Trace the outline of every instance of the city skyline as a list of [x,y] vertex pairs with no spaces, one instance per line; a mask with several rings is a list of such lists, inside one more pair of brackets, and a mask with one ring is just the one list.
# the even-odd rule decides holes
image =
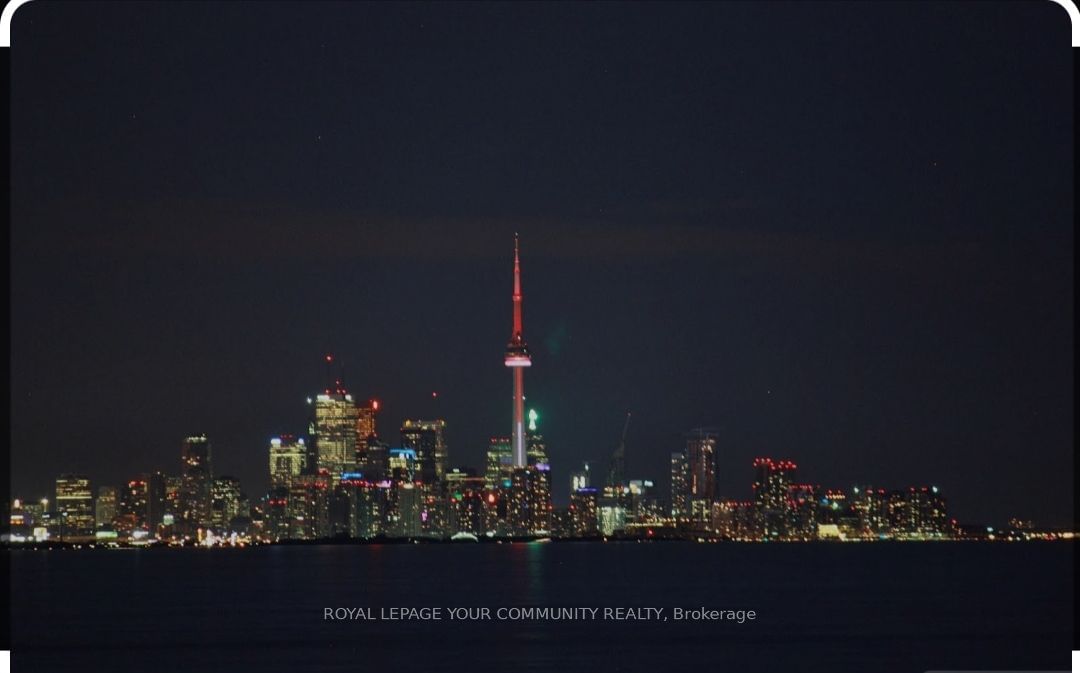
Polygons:
[[650,673],[720,667],[743,673],[1064,670],[1075,656],[1076,427],[1075,290],[1076,0],[849,2],[177,2],[13,2],[6,12],[10,79],[10,458],[3,535],[11,609],[0,656],[21,670],[81,671],[106,658],[111,671],[255,669],[263,673],[415,668],[434,673],[471,669]]
[[[492,359],[505,342],[506,241],[519,230],[528,250],[531,369],[527,391],[548,442],[557,499],[583,459],[604,471],[627,418],[626,476],[663,478],[687,428],[716,427],[719,494],[748,496],[737,468],[760,456],[791,456],[815,483],[940,483],[955,510],[976,521],[1023,517],[1063,526],[1071,520],[1073,318],[1068,130],[1068,60],[1032,36],[1060,29],[1055,7],[852,7],[844,12],[680,5],[664,13],[633,5],[615,14],[601,6],[512,14],[473,8],[369,6],[295,13],[271,6],[258,16],[225,6],[53,7],[31,3],[14,20],[24,54],[11,65],[23,93],[12,98],[12,477],[19,492],[48,491],[58,472],[85,471],[99,482],[175,465],[178,438],[200,431],[213,438],[223,470],[261,491],[268,437],[304,429],[307,397],[325,388],[319,358],[334,352],[357,399],[379,399],[390,428],[406,419],[445,418],[452,463],[482,465],[490,436],[506,433],[506,368]],[[885,26],[907,28],[917,41],[903,57],[860,36]],[[98,45],[75,28],[138,23],[127,41]],[[307,25],[288,55],[265,51],[260,35],[292,30]],[[207,25],[203,49],[195,50],[170,28],[192,19]],[[166,88],[156,74],[167,54],[182,54],[176,81]],[[987,50],[975,25],[1001,36],[1001,49]],[[783,41],[789,52],[759,49]]]
[[459,535],[572,537],[617,536],[691,539],[705,535],[745,541],[782,540],[948,539],[1006,531],[1019,536],[1048,527],[1023,516],[1011,516],[1007,522],[959,521],[938,485],[883,488],[880,483],[834,488],[796,479],[797,463],[786,459],[755,457],[751,499],[745,500],[718,491],[718,430],[699,427],[684,433],[685,448],[671,453],[667,499],[661,497],[653,474],[630,480],[625,473],[626,439],[632,414],[628,411],[619,444],[611,453],[606,477],[592,484],[588,461],[572,474],[566,507],[556,507],[547,440],[539,428],[536,408],[526,410],[522,372],[532,364],[523,331],[523,302],[519,234],[513,236],[512,330],[504,359],[513,376],[510,437],[492,436],[483,467],[453,463],[446,436],[447,420],[407,418],[400,423],[397,447],[387,440],[392,433],[378,433],[379,400],[357,400],[347,387],[334,354],[325,354],[326,388],[306,400],[309,410],[307,437],[284,433],[268,441],[269,489],[253,496],[245,492],[240,479],[213,471],[213,444],[205,433],[189,435],[182,443],[180,473],[174,477],[159,469],[136,473],[125,485],[95,485],[85,475],[67,471],[55,479],[55,499],[15,496],[11,506],[14,539],[68,538],[130,541],[243,539],[257,541],[407,538],[454,539]]
[[[328,386],[320,392],[316,391],[311,394],[317,397],[337,395],[337,398],[347,399],[358,408],[365,404],[363,396],[355,396],[349,393],[349,386],[345,379],[345,371],[339,358],[332,354],[327,354],[321,358],[326,364],[324,385]],[[513,236],[514,244],[514,287],[513,298],[514,336],[520,334],[521,314],[520,270],[518,253],[519,234],[515,232]],[[568,484],[570,479],[570,475],[580,463],[605,464],[621,449],[625,450],[624,442],[614,442],[610,451],[605,456],[604,449],[599,449],[595,455],[590,455],[573,465],[560,466],[559,474],[566,474]],[[715,426],[709,425],[709,433],[713,440],[712,450],[717,453],[711,457],[711,463],[715,468],[715,473],[710,475],[711,480],[724,473],[723,464],[720,458],[722,452],[715,442],[719,434]],[[278,433],[272,433],[266,438],[267,442],[280,442],[282,437],[299,438],[302,444],[305,439],[310,443],[312,425],[307,433],[300,432],[294,428]],[[730,493],[721,493],[715,484],[710,483],[707,488],[708,498],[715,497],[735,501],[748,496],[745,487]],[[563,489],[561,483],[557,482],[553,484],[552,492],[554,501],[562,507],[570,502],[569,498],[572,494],[569,489]],[[411,419],[419,418],[425,415],[403,411],[400,422],[396,423],[392,422],[386,423],[389,419],[384,419],[385,425],[394,428],[401,426],[400,432],[404,433]],[[418,397],[429,404],[417,404],[417,407],[425,407],[429,409],[437,407],[440,394],[445,395],[445,391],[432,391],[430,396],[420,395]],[[131,473],[135,476],[164,472],[169,473],[169,466],[165,465],[139,470]],[[449,465],[455,467],[467,467],[475,469],[482,469],[482,461],[471,463],[451,460]],[[393,445],[405,445],[404,438],[395,433],[395,429],[390,432],[381,434],[379,438],[386,440],[389,436],[394,438]],[[859,483],[892,483],[888,478],[880,479],[865,479],[849,484],[834,484],[843,487],[849,487]],[[96,472],[95,467],[88,469],[70,469],[62,470],[57,473],[70,474],[87,474]],[[374,394],[365,403],[376,405],[376,409],[383,407],[381,413],[385,414],[385,403],[379,401],[379,394]],[[655,479],[658,475],[662,479],[671,475],[664,475],[662,470],[656,473],[648,474],[637,474],[632,471],[629,476]],[[249,474],[256,471],[251,465],[245,465],[237,469],[226,472],[242,474]],[[1019,511],[1007,518],[1012,519],[1031,520],[1029,511]],[[117,481],[106,479],[98,479],[96,483],[111,486],[124,483],[125,477]],[[537,414],[535,405],[525,404],[522,397],[522,409],[528,409],[530,416]],[[257,485],[264,481],[271,483],[263,478],[244,480],[244,483]],[[254,502],[263,491],[256,486],[253,494],[248,494]],[[514,420],[511,431],[517,426],[517,412],[518,404],[513,404]],[[686,430],[673,431],[674,436],[685,437]],[[307,407],[311,407],[314,402],[314,397],[308,396],[306,400]],[[448,420],[440,418],[438,422],[442,423],[445,428]],[[17,496],[22,492],[17,486],[13,492]],[[818,481],[827,481],[827,477],[819,477]],[[691,491],[696,492],[697,486],[691,485]],[[666,485],[670,491],[672,482],[668,481]],[[515,343],[513,337],[509,348],[513,347]],[[625,427],[629,428],[629,418],[627,418]],[[784,455],[796,455],[792,452],[788,451]],[[702,432],[701,427],[691,432]],[[755,468],[759,458],[755,457],[754,462]],[[939,484],[942,480],[940,475],[936,479]],[[32,502],[36,499],[32,497],[25,500]],[[1004,523],[1004,519],[994,521],[998,523]],[[535,425],[536,419],[530,418],[531,422]],[[46,488],[43,492],[55,492]],[[920,483],[928,481],[923,478]],[[598,482],[601,475],[597,474]],[[697,483],[692,478],[691,483]],[[507,360],[511,359],[508,353]],[[1061,524],[1052,524],[1059,527]],[[513,440],[510,448],[514,446]],[[1037,523],[1050,523],[1041,521]],[[488,450],[484,445],[483,450]],[[205,432],[201,436],[206,437]],[[265,449],[265,443],[261,448]],[[631,416],[628,411],[627,417]]]

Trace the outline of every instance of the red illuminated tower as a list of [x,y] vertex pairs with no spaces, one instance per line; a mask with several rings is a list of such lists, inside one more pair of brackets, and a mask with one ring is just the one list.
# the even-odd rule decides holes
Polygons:
[[513,370],[513,408],[512,449],[513,467],[518,468],[527,466],[524,417],[524,395],[523,368],[531,366],[531,360],[523,333],[522,318],[522,300],[518,237],[515,233],[514,256],[513,315],[513,328],[511,337],[507,346],[504,363]]

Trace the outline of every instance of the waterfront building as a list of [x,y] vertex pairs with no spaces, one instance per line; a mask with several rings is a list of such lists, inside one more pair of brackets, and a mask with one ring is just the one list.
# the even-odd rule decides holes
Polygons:
[[356,433],[358,446],[365,446],[364,441],[369,438],[377,436],[376,416],[379,410],[379,404],[378,400],[373,399],[362,405],[357,405]]
[[121,490],[117,514],[114,520],[114,528],[120,536],[131,537],[136,531],[149,532],[147,518],[149,507],[148,497],[149,493],[146,475],[139,475],[126,483]]
[[514,469],[511,476],[511,486],[509,492],[509,508],[510,526],[514,535],[550,535],[552,506],[550,488],[550,469],[545,463]]
[[580,470],[571,473],[571,494],[580,489],[588,488],[592,486],[591,481],[590,466],[588,462],[584,461]]
[[442,479],[447,467],[448,453],[445,435],[446,421],[441,419],[434,420],[405,420],[400,430],[402,447],[412,449],[416,456],[418,470],[416,478],[426,485],[431,485]]
[[423,489],[411,481],[394,483],[389,492],[390,500],[388,504],[387,523],[388,534],[392,537],[419,537],[421,533],[421,512],[423,497]]
[[786,539],[792,534],[794,523],[794,515],[790,492],[797,467],[791,460],[774,460],[763,456],[754,460],[755,477],[753,486],[758,528],[762,537],[768,539]]
[[418,465],[417,454],[415,450],[410,448],[389,448],[388,471],[388,477],[391,481],[400,483],[405,482],[412,483],[416,481],[418,472]]
[[278,437],[271,438],[269,446],[269,467],[270,479],[272,486],[287,485],[291,479],[307,472],[309,451],[304,439],[285,434]]
[[212,476],[212,458],[211,445],[206,435],[191,435],[183,441],[181,457],[182,466],[180,490],[178,494],[180,519],[178,523],[182,531],[193,538],[199,528],[204,528],[209,524],[210,516]]
[[147,528],[151,536],[159,536],[160,530],[164,524],[167,507],[168,479],[162,472],[156,471],[147,475]]
[[597,535],[599,531],[599,490],[591,487],[583,487],[571,492],[569,510],[573,535],[577,537],[587,537]]
[[[314,398],[314,416],[309,426],[309,434],[315,445],[315,470],[326,470],[329,474],[337,476],[345,472],[352,472],[356,470],[357,451],[357,408],[352,396],[345,388],[340,379],[335,379],[332,386],[327,388]],[[332,356],[327,355],[327,362],[332,362]]]
[[224,475],[213,480],[211,492],[211,507],[210,526],[217,534],[224,534],[230,531],[233,519],[241,515],[241,506],[242,494],[239,480],[234,477]]
[[492,437],[489,441],[489,447],[487,453],[485,477],[485,483],[487,488],[492,490],[509,487],[511,480],[511,474],[513,470],[513,463],[512,440],[508,437]]
[[671,453],[670,461],[671,485],[671,516],[677,521],[689,519],[690,513],[689,466],[684,452],[679,451]]
[[697,513],[696,520],[707,520],[712,503],[715,497],[716,461],[716,450],[717,436],[715,431],[705,428],[697,428],[687,433],[685,451],[688,479],[687,488],[689,496],[691,515]]
[[107,486],[100,486],[97,491],[97,497],[95,503],[95,525],[98,530],[104,527],[111,527],[117,514],[119,498],[117,487]]
[[71,538],[93,537],[95,530],[95,516],[92,493],[89,479],[85,476],[76,474],[62,474],[55,481],[55,505],[62,537]]

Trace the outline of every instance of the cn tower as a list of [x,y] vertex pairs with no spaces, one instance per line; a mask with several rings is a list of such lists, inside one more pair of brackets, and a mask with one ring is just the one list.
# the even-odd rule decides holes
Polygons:
[[521,290],[518,234],[515,233],[514,246],[514,278],[512,300],[513,304],[513,323],[512,334],[505,353],[504,365],[513,369],[513,409],[512,450],[513,464],[514,468],[525,467],[527,463],[526,456],[524,417],[524,395],[523,368],[531,366],[531,360],[523,333],[522,318],[522,294]]

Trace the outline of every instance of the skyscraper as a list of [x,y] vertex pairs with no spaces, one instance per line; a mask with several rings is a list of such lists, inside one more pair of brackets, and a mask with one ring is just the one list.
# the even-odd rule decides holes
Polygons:
[[571,473],[571,494],[572,494],[580,489],[589,488],[591,485],[590,468],[589,463],[586,461],[582,463],[582,469],[578,471]]
[[184,532],[192,536],[198,528],[205,527],[209,522],[212,474],[211,445],[206,435],[193,435],[185,439],[182,446],[182,471],[179,498],[179,510],[181,527]]
[[308,451],[303,438],[296,438],[290,435],[284,435],[270,439],[269,450],[269,463],[271,486],[287,485],[289,480],[306,472],[307,465]]
[[[340,476],[341,473],[354,471],[356,466],[357,430],[357,407],[352,397],[343,386],[340,379],[335,379],[332,387],[326,388],[322,394],[317,395],[314,402],[315,410],[310,433],[315,443],[316,455],[316,469],[328,471],[331,475]],[[327,363],[333,362],[332,355],[326,355]]]
[[376,415],[379,409],[379,404],[378,400],[371,399],[366,404],[357,406],[357,437],[358,443],[363,443],[363,441],[370,437],[377,436],[376,421]]
[[715,463],[716,432],[705,428],[697,428],[688,433],[686,440],[686,455],[688,471],[688,487],[691,515],[697,517],[711,517],[711,504],[715,497]]
[[671,453],[671,516],[677,520],[688,518],[690,509],[689,474],[689,468],[685,452],[680,451]]
[[549,462],[548,457],[546,443],[542,434],[539,433],[537,423],[539,417],[535,409],[531,409],[528,414],[527,449],[527,465],[531,466],[540,464],[545,465]]
[[519,243],[517,234],[515,234],[514,247],[514,278],[512,299],[513,305],[513,319],[512,334],[506,349],[504,365],[513,369],[513,390],[512,453],[513,467],[520,468],[527,466],[527,457],[525,433],[525,426],[523,369],[531,365],[531,359],[523,333],[522,314],[522,296],[520,276]]
[[97,493],[97,498],[95,504],[95,518],[96,526],[100,529],[107,526],[111,526],[113,520],[117,513],[118,497],[117,488],[109,486],[99,486]]
[[441,419],[435,420],[405,420],[400,430],[402,448],[414,449],[418,466],[418,478],[422,483],[430,485],[442,480],[446,471],[447,459],[447,447],[445,437],[446,421]]
[[147,480],[147,527],[151,535],[156,535],[160,526],[164,524],[164,516],[166,511],[167,489],[167,477],[158,470],[148,475]]
[[571,493],[569,506],[573,532],[573,536],[588,536],[595,535],[599,532],[598,519],[598,505],[599,495],[597,489],[586,486],[574,489]]
[[65,538],[72,537],[85,537],[94,535],[95,522],[92,491],[88,477],[72,474],[64,474],[57,478],[55,483],[56,511],[60,518],[62,530],[62,534]]
[[416,450],[409,448],[389,448],[388,467],[388,472],[387,477],[393,481],[401,483],[414,483],[417,477],[418,470]]
[[487,489],[497,489],[509,486],[513,467],[512,440],[506,437],[491,437],[487,454],[485,477],[485,484]]
[[361,442],[364,446],[364,450],[359,453],[363,456],[358,461],[357,469],[363,474],[365,480],[371,482],[381,481],[387,477],[390,445],[379,440],[374,436],[370,436]]
[[147,531],[147,516],[149,511],[148,494],[148,481],[146,475],[138,475],[127,482],[121,489],[118,511],[115,521],[117,530],[126,536],[130,536],[135,530]]
[[170,528],[169,533],[176,532],[176,523],[182,522],[181,509],[181,496],[183,484],[183,476],[165,476],[165,500],[163,522],[163,526]]
[[794,525],[794,507],[790,492],[797,467],[793,462],[786,460],[775,461],[770,458],[756,458],[753,463],[755,470],[755,479],[753,487],[759,534],[767,538],[785,538],[791,535]]
[[550,533],[552,508],[550,489],[550,473],[547,464],[539,464],[522,468],[514,468],[511,477],[512,485],[510,491],[510,518],[512,530],[515,535],[541,535]]
[[213,480],[212,485],[211,516],[211,524],[216,532],[220,534],[228,532],[233,519],[240,514],[240,504],[242,496],[239,480],[234,477],[224,475]]
[[389,494],[390,498],[387,509],[388,531],[391,536],[400,537],[418,537],[421,533],[421,522],[422,490],[411,482],[397,482],[391,489]]
[[355,467],[367,477],[370,476],[368,450],[377,440],[376,415],[380,406],[378,400],[372,399],[365,404],[357,406],[356,439]]

